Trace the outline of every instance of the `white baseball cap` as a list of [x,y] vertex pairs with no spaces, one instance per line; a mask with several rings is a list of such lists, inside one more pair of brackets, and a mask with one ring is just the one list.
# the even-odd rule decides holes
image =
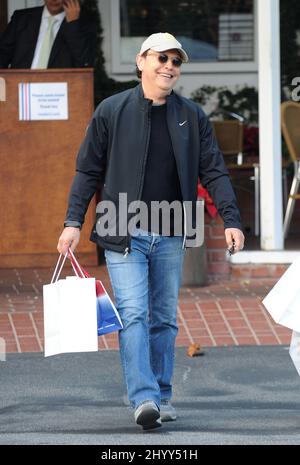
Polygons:
[[148,50],[151,49],[158,52],[161,52],[173,49],[177,49],[179,53],[183,62],[188,62],[188,55],[182,47],[181,42],[177,41],[175,37],[169,33],[165,32],[166,33],[155,33],[149,36],[142,44],[140,51],[141,55]]

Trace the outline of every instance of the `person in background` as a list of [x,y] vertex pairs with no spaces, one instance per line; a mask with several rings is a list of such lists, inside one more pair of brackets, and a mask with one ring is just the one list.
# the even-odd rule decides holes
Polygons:
[[93,67],[96,53],[96,24],[93,20],[82,18],[79,0],[44,0],[45,6],[19,10],[15,11],[6,29],[0,37],[0,68],[44,69],[49,68],[72,68]]
[[[102,201],[107,200],[114,204],[117,212],[119,193],[126,193],[129,203],[139,201],[150,207],[163,200],[169,205],[176,201],[185,208],[185,202],[196,203],[198,178],[211,195],[220,215],[224,219],[225,241],[233,254],[244,247],[244,236],[241,230],[240,217],[230,179],[207,116],[197,104],[175,93],[173,89],[180,76],[182,63],[188,62],[188,55],[174,36],[168,33],[154,33],[144,41],[136,58],[137,70],[141,83],[136,87],[103,100],[97,108],[91,121],[77,158],[76,174],[71,189],[64,229],[59,239],[57,248],[60,253],[67,254],[69,248],[75,249],[79,241],[85,213],[99,183],[103,185]],[[129,400],[134,410],[134,421],[145,430],[160,427],[162,421],[175,421],[177,416],[175,408],[171,403],[175,344],[178,327],[176,319],[177,306],[186,241],[186,221],[180,234],[175,234],[171,226],[169,233],[162,232],[159,224],[146,230],[139,225],[130,233],[121,234],[119,227],[122,223],[121,213],[113,213],[113,224],[118,232],[111,235],[101,235],[101,223],[107,222],[107,215],[97,209],[98,216],[91,238],[105,249],[105,256],[117,308],[123,323],[123,329],[119,332],[120,354]],[[170,212],[170,225],[173,221]]]

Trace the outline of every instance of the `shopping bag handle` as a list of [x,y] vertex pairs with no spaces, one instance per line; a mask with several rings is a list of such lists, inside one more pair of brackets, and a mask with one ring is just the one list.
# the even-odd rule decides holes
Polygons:
[[[54,272],[51,281],[51,285],[53,282],[57,282],[61,273],[62,269],[71,249],[69,249],[69,250],[65,255],[61,254],[59,256]],[[79,271],[78,270],[75,262],[75,266],[71,260],[71,264],[74,272],[77,277],[84,277],[86,276],[79,276],[80,273],[82,275],[82,272],[79,265]],[[64,256],[61,266],[60,263],[62,256]],[[57,271],[59,266],[60,265],[60,267],[58,273]]]
[[[63,255],[64,254],[60,254],[54,271],[51,281],[51,285],[53,282],[57,282],[61,273],[63,267],[66,259],[67,257],[67,253],[64,257],[60,268],[58,272],[58,274],[57,271],[57,270],[60,264],[61,258]],[[56,274],[57,272],[57,276],[56,275]]]
[[91,277],[87,271],[80,265],[75,256],[72,250],[69,247],[68,252],[68,256],[75,273],[78,275],[82,275],[79,277],[85,278],[89,278]]
[[[75,273],[77,272],[77,273],[81,274],[82,279],[83,278],[91,278],[91,275],[80,265],[75,256],[72,250],[69,247],[68,252],[68,256],[70,260]],[[95,280],[96,282],[96,295],[103,294],[104,291],[107,295],[108,295],[101,281],[99,280]]]

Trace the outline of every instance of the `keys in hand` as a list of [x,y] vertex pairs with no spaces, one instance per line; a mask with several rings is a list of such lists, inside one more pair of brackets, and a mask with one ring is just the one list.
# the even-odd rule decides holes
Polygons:
[[229,256],[233,255],[235,251],[235,242],[233,239],[231,247],[227,249]]

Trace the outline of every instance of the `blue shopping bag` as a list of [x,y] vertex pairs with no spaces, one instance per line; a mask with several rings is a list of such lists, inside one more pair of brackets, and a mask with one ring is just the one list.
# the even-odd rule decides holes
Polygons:
[[111,300],[106,290],[101,281],[96,280],[96,289],[97,313],[98,331],[98,335],[101,335],[117,331],[124,328],[117,310],[115,306]]

